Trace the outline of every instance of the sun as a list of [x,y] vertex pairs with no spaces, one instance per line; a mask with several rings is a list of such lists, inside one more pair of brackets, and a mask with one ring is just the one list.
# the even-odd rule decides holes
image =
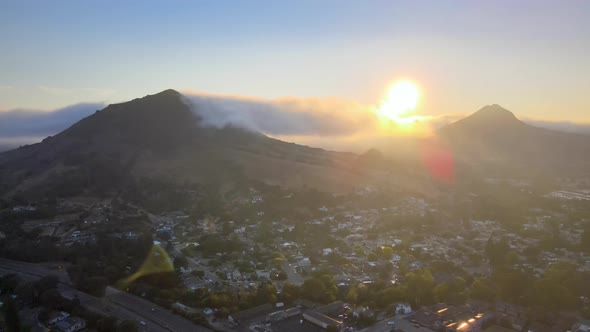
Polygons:
[[417,87],[414,83],[406,81],[401,81],[392,85],[384,99],[377,110],[377,114],[382,118],[394,121],[400,124],[405,124],[414,122],[418,118],[415,116],[411,116],[410,113],[415,110],[419,100],[419,92]]

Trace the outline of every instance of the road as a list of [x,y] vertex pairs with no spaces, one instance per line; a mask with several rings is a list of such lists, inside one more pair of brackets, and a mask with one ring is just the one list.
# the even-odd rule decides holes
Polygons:
[[152,322],[159,326],[164,328],[169,331],[184,331],[207,332],[211,330],[194,324],[188,320],[173,314],[167,310],[139,297],[109,287],[108,292],[112,294],[107,296],[107,299],[113,303],[121,306],[143,317],[145,323]]
[[174,249],[174,253],[177,255],[183,256],[187,259],[188,265],[188,267],[192,270],[196,270],[203,271],[204,275],[203,279],[210,284],[221,283],[221,281],[218,276],[214,273],[209,271],[208,268],[202,265],[196,260],[191,257],[187,256],[185,256],[176,246]]
[[34,281],[48,275],[56,275],[60,280],[58,288],[63,296],[70,299],[78,298],[83,305],[93,311],[112,316],[122,320],[130,320],[146,323],[139,326],[141,331],[150,332],[170,332],[183,331],[210,332],[211,330],[194,324],[190,321],[174,314],[163,308],[143,299],[128,293],[120,291],[110,287],[107,288],[107,295],[100,298],[78,291],[71,286],[68,276],[64,271],[54,270],[41,265],[0,258],[0,275],[15,273],[25,280]]
[[286,262],[282,263],[282,267],[287,276],[288,282],[295,285],[300,286],[304,283],[304,279],[300,276],[292,265]]
[[193,270],[199,270],[204,272],[204,279],[210,283],[215,284],[215,283],[219,283],[221,282],[219,278],[215,273],[211,272],[205,267],[200,264],[194,259],[191,257],[186,257],[189,264],[189,267]]

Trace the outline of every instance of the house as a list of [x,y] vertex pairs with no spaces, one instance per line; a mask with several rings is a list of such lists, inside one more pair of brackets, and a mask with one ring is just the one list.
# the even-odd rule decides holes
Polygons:
[[207,316],[212,315],[215,313],[215,310],[214,310],[210,308],[206,308],[202,310],[203,314]]
[[263,279],[270,280],[270,273],[268,271],[264,270],[256,270],[255,272],[258,279],[261,280]]
[[176,310],[182,313],[189,315],[197,313],[197,310],[194,309],[183,304],[179,302],[175,302],[171,306],[173,310]]
[[587,322],[579,322],[574,325],[571,330],[571,332],[590,332],[590,321],[585,321]]
[[78,317],[74,317],[72,316],[58,322],[55,326],[56,330],[62,332],[75,332],[84,329],[86,326],[86,321],[83,319]]
[[404,303],[398,303],[396,307],[396,314],[408,314],[412,312],[412,310],[410,304]]
[[322,254],[325,256],[331,254],[332,254],[333,250],[334,249],[329,248],[325,248],[323,249],[322,250]]
[[298,266],[301,267],[309,267],[311,266],[311,262],[309,258],[305,257],[298,262]]
[[297,315],[301,314],[301,310],[297,307],[295,307],[285,310],[276,311],[267,315],[266,320],[269,322],[277,322]]
[[70,316],[69,313],[61,311],[53,311],[48,315],[47,324],[47,325],[51,325],[61,321],[69,317]]

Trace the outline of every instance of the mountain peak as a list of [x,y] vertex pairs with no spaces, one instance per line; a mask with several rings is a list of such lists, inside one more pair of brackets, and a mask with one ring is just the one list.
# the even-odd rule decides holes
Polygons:
[[524,128],[528,127],[525,123],[521,121],[510,111],[496,104],[494,104],[485,106],[476,112],[467,117],[441,128],[441,133],[448,135],[458,135],[467,137],[472,135],[491,134],[495,135],[500,132],[513,131],[519,131]]
[[150,96],[180,96],[181,94],[177,91],[173,89],[167,89],[153,95],[147,95]]
[[484,119],[488,121],[491,120],[514,121],[514,120],[518,121],[515,115],[510,111],[504,108],[497,104],[490,104],[492,105],[487,105],[482,108],[470,116],[471,117]]
[[485,106],[476,112],[467,117],[447,126],[448,128],[458,127],[470,130],[480,131],[481,130],[485,131],[512,128],[519,128],[526,125],[521,121],[510,111],[496,104],[494,104]]
[[147,146],[163,146],[167,148],[183,143],[191,139],[197,126],[198,118],[183,101],[181,94],[174,90],[170,89],[158,93],[118,104],[111,104],[104,109],[80,121],[60,134],[98,141],[112,140],[114,142],[122,142]]

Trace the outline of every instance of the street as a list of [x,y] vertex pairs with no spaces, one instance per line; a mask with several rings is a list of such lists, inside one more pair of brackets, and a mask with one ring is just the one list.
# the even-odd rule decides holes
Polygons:
[[300,286],[304,283],[304,279],[300,276],[292,265],[286,262],[282,263],[282,267],[287,276],[288,282],[295,285]]

